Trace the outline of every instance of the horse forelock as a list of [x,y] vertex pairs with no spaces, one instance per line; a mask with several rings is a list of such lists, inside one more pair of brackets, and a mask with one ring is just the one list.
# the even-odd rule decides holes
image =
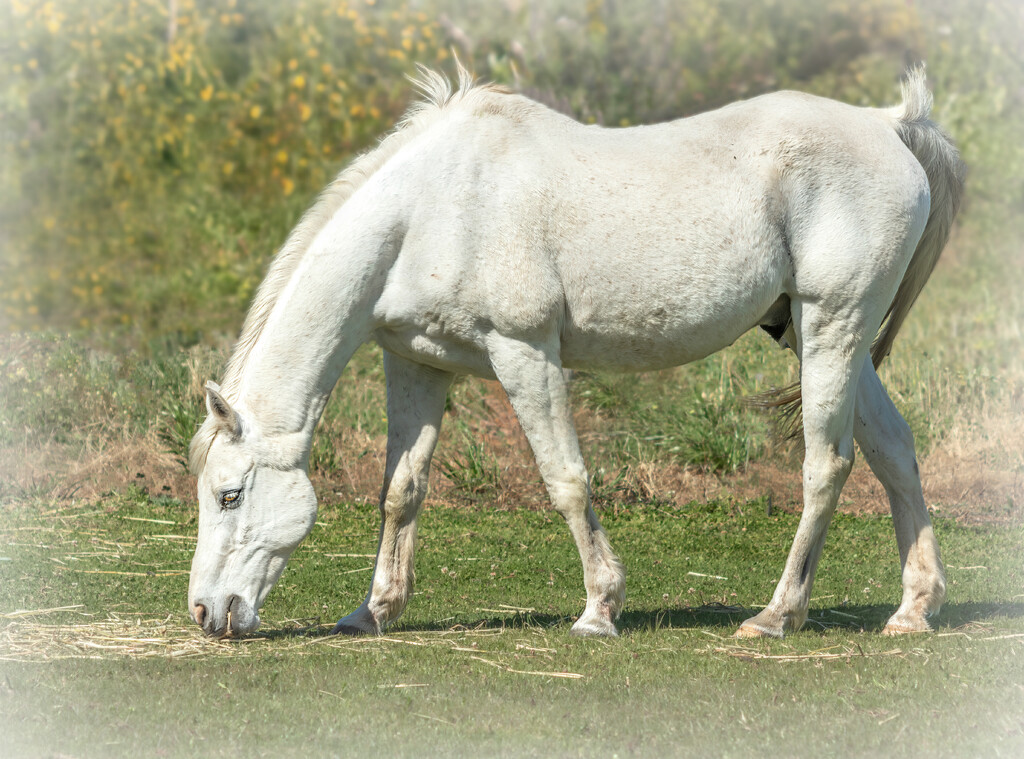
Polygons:
[[208,417],[197,431],[190,442],[188,460],[189,471],[195,476],[199,476],[205,466],[208,455],[217,433],[217,429],[212,420]]

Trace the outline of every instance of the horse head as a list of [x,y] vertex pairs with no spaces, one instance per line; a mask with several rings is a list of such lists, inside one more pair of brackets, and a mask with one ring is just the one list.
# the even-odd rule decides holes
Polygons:
[[192,459],[198,474],[199,535],[190,575],[188,602],[191,616],[209,635],[222,636],[252,632],[260,625],[258,610],[281,575],[292,552],[311,531],[317,515],[317,499],[307,474],[308,452],[297,435],[264,435],[243,407],[232,407],[212,382],[205,388],[209,416],[193,442]]

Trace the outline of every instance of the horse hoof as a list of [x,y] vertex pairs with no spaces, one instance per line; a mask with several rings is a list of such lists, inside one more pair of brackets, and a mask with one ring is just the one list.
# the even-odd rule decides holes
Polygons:
[[362,615],[357,611],[339,620],[330,633],[334,635],[358,636],[371,635],[379,635],[381,632],[373,620],[372,616],[366,615]]
[[780,631],[771,630],[760,625],[744,623],[740,628],[738,628],[732,637],[737,638],[772,638],[781,639],[785,635]]
[[777,623],[771,619],[762,619],[765,615],[764,610],[761,613],[743,622],[733,635],[734,638],[769,638],[782,639],[785,635],[785,630],[784,626],[781,622]]
[[609,620],[597,616],[591,617],[584,615],[573,625],[570,631],[570,635],[577,637],[618,637],[619,633],[614,623]]
[[373,633],[372,632],[355,626],[349,625],[339,621],[334,627],[330,634],[333,635],[341,635],[353,637],[369,635]]
[[934,628],[923,618],[902,617],[894,615],[887,623],[882,631],[882,635],[891,636],[932,632]]

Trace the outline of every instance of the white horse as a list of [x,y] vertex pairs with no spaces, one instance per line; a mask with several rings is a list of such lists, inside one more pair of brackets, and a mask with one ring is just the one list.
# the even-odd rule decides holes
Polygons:
[[373,339],[384,348],[389,425],[378,553],[369,592],[361,606],[338,622],[333,632],[378,633],[400,615],[412,591],[416,524],[450,382],[460,372],[500,381],[534,452],[554,508],[566,519],[582,560],[588,602],[572,633],[613,636],[625,596],[624,573],[589,502],[588,478],[574,429],[563,367],[648,370],[688,363],[723,348],[757,325],[799,356],[805,449],[803,517],[771,603],[739,628],[738,636],[781,636],[802,626],[827,528],[854,457],[854,438],[889,495],[903,570],[903,599],[884,632],[924,631],[944,599],[946,581],[923,496],[910,432],[875,373],[944,247],[962,192],[964,170],[955,147],[929,117],[931,101],[921,70],[909,73],[899,108],[863,109],[800,93],[779,92],[671,123],[619,129],[586,126],[500,87],[475,85],[460,66],[458,88],[425,69],[417,83],[426,96],[376,149],[358,159],[331,184],[290,235],[258,292],[221,385],[207,385],[208,416],[192,443],[191,462],[198,479],[199,537],[191,571],[188,609],[210,635],[241,634],[257,628],[259,610],[293,551],[314,525],[318,505],[307,474],[312,434],[331,391],[356,348]]

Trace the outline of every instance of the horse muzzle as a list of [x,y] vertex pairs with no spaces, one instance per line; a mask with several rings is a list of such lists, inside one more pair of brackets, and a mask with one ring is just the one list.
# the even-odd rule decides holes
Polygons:
[[190,604],[190,613],[193,620],[200,625],[205,633],[213,637],[221,638],[244,635],[257,629],[260,623],[259,615],[252,605],[237,595],[231,595],[220,601],[209,599],[198,599]]

